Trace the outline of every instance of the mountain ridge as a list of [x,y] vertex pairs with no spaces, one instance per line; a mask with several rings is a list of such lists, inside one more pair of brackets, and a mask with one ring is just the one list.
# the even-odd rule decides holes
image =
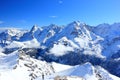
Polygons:
[[[20,30],[20,31],[13,30],[9,30],[9,28],[7,32],[2,31],[4,32],[0,33],[0,45],[3,50],[2,53],[9,54],[19,49],[21,49],[28,55],[36,59],[45,61],[50,62],[54,61],[59,63],[73,65],[83,64],[84,63],[89,62],[93,65],[97,65],[101,66],[108,71],[113,74],[120,77],[120,71],[119,73],[120,67],[119,68],[120,60],[120,23],[116,23],[111,25],[107,24],[99,24],[101,25],[91,27],[91,26],[85,24],[78,21],[73,21],[73,22],[63,27],[52,24],[48,26],[43,27],[39,27],[35,25],[28,31],[24,31]],[[116,70],[112,70],[113,67]]]

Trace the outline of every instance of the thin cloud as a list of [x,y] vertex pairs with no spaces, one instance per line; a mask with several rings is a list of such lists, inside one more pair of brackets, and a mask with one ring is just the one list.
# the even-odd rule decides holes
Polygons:
[[0,21],[0,24],[3,24],[4,22],[5,21]]
[[61,0],[59,2],[59,4],[62,4],[64,2]]
[[48,16],[51,18],[57,18],[59,16]]

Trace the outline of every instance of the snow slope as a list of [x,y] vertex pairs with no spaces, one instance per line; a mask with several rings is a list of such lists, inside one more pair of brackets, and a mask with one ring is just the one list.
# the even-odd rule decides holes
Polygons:
[[45,75],[49,75],[54,72],[54,71],[51,65],[47,63],[44,61],[37,60],[32,58],[28,55],[27,55],[22,51],[16,51],[12,53],[5,56],[1,56],[0,59],[0,80],[9,80],[7,79],[12,80],[29,80],[37,78],[37,77],[42,75],[44,73]]
[[53,62],[51,63],[53,67],[55,72],[58,72],[63,71],[67,69],[72,68],[74,66],[60,64],[58,63]]
[[[61,65],[61,67],[66,68],[66,69],[59,72],[53,74],[49,76],[47,76],[46,75],[45,80],[54,80],[55,77],[58,76],[62,77],[67,76],[74,78],[71,80],[76,80],[78,76],[79,77],[80,77],[84,80],[101,80],[99,79],[104,80],[120,80],[120,78],[117,77],[110,74],[105,70],[102,68],[98,66],[97,67],[97,68],[93,66],[89,63],[84,63],[86,64],[74,66],[70,68],[71,67],[67,67],[67,65]],[[54,63],[54,66],[57,66],[55,68],[60,66],[58,64]],[[36,80],[41,80],[41,78],[37,78]],[[57,69],[59,70],[60,68]]]
[[59,75],[60,76],[78,76],[88,80],[91,80],[89,78],[96,80],[97,80],[94,75],[95,75],[94,72],[94,67],[89,63],[87,63],[81,66],[79,65],[74,67],[60,72],[55,74],[55,76]]
[[94,28],[93,27],[93,32],[99,36],[103,37],[104,39],[103,43],[102,41],[103,50],[102,55],[103,55],[110,58],[113,54],[117,53],[120,49],[119,44],[120,46],[120,23],[115,23],[111,25],[104,23],[105,24],[101,24],[97,26]]
[[52,54],[58,56],[65,55],[66,52],[71,51],[75,51],[77,49],[84,52],[81,53],[85,54],[96,55],[100,57],[102,57],[101,53],[102,51],[102,46],[98,43],[100,42],[104,39],[96,35],[87,28],[87,25],[84,24],[77,21],[76,21],[74,22],[73,22],[64,27],[60,32],[56,34],[52,37],[46,41],[45,46],[47,46],[48,49],[50,46],[50,54]]

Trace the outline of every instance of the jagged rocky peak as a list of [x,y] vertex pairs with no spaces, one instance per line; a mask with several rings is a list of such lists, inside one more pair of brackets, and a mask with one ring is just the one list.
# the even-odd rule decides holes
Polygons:
[[85,23],[78,21],[73,21],[73,22],[67,25],[66,28],[72,30],[76,30],[76,31],[80,30],[85,29],[86,25]]
[[29,31],[33,33],[34,32],[38,30],[39,29],[37,25],[35,25],[37,24],[33,25],[32,29]]
[[85,26],[86,24],[82,22],[78,21],[74,21],[69,24],[68,25],[68,26],[72,25],[73,26]]
[[80,21],[75,21],[71,22],[71,23],[66,26],[69,26],[75,28],[75,27],[79,27],[80,23]]
[[44,29],[47,30],[56,30],[54,31],[58,30],[56,31],[60,30],[61,27],[60,27],[55,24],[50,24],[49,26],[45,26]]
[[58,26],[56,24],[52,24],[48,25],[51,27]]
[[100,24],[96,27],[100,27],[103,26],[101,27],[111,26],[107,23],[102,23],[104,24]]
[[89,31],[86,26],[86,24],[79,21],[75,21],[71,23],[66,26],[63,31],[70,35],[77,35],[75,36],[86,33]]

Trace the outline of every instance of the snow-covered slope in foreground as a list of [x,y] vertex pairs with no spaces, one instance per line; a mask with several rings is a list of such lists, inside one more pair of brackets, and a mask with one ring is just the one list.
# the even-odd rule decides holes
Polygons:
[[52,67],[49,63],[47,63],[44,61],[37,60],[32,58],[28,55],[24,54],[24,52],[22,51],[16,51],[8,55],[1,56],[0,59],[0,80],[33,80],[39,76],[39,78],[42,74],[49,75],[54,72],[53,68]]
[[119,78],[108,73],[107,71],[100,67],[99,66],[95,67],[92,64],[88,63],[82,64],[84,65],[71,66],[60,64],[54,62],[50,63],[44,62],[46,61],[37,60],[32,58],[28,55],[25,54],[23,50],[18,50],[20,51],[14,51],[13,53],[6,55],[1,55],[0,58],[0,80],[9,80],[7,79],[12,80],[42,80],[42,74],[44,74],[45,78],[45,80],[54,80],[54,78],[58,76],[62,77],[66,76],[68,77],[72,77],[72,80],[78,80],[76,79],[80,80],[77,78],[82,78],[84,80],[100,80],[98,79],[107,80],[105,79],[110,80],[120,80],[120,78]]
[[[49,76],[47,76],[46,75],[45,80],[54,80],[55,78],[64,79],[67,77],[73,78],[69,80],[120,80],[120,78],[117,77],[110,74],[105,70],[99,66],[95,67],[93,66],[89,63],[86,63],[82,65],[72,66],[74,67],[70,66],[69,67],[65,65],[60,65],[60,67],[63,68],[69,68],[65,70],[64,69],[61,71],[53,74]],[[58,65],[60,64],[53,64],[55,65],[53,68],[59,67],[57,65]],[[36,79],[37,80],[41,80],[41,76],[40,78]]]

